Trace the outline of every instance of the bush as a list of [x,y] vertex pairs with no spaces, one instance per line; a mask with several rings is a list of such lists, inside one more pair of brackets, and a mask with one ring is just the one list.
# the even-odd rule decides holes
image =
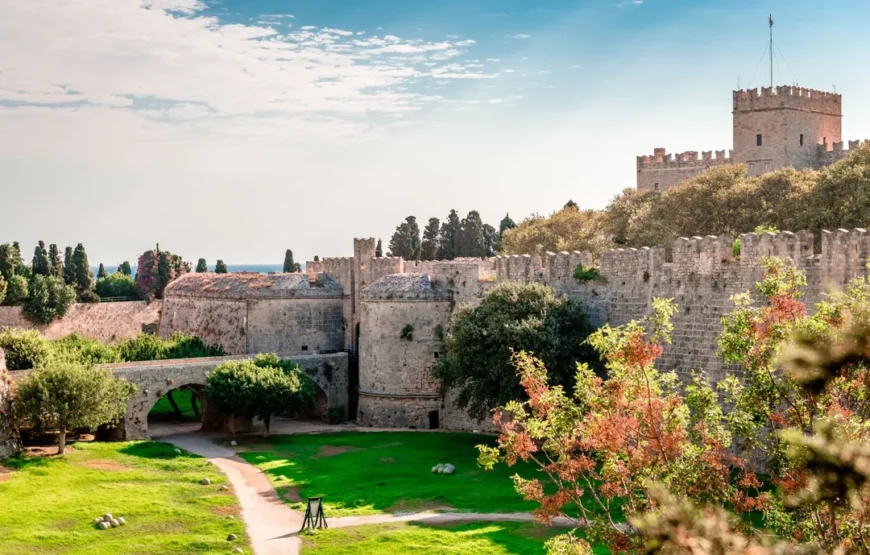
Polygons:
[[576,281],[581,282],[596,280],[600,278],[599,272],[597,268],[591,267],[585,267],[581,264],[578,264],[573,273],[573,277]]
[[93,339],[74,334],[70,334],[63,338],[48,342],[51,349],[53,358],[58,361],[82,364],[88,366],[120,362],[121,358],[117,348],[112,345],[105,345]]
[[329,424],[339,424],[345,420],[345,406],[330,407],[327,412],[327,419]]
[[2,304],[5,299],[6,294],[7,286],[6,280],[0,274],[0,304]]
[[138,298],[134,280],[131,276],[119,272],[115,273],[97,281],[95,288],[96,294],[103,298],[114,297],[129,297]]
[[62,280],[53,276],[37,275],[33,275],[30,285],[30,292],[24,305],[23,314],[30,321],[39,324],[48,324],[55,320],[64,316],[76,299],[76,293],[74,288],[65,284]]
[[135,282],[140,297],[144,299],[154,298],[162,298],[165,287],[172,281],[183,274],[190,272],[190,264],[183,261],[181,257],[165,251],[155,250],[149,250],[139,257]]
[[282,360],[274,353],[259,353],[255,358],[254,363],[259,367],[272,367],[281,368],[287,376],[292,376],[299,380],[300,387],[289,406],[278,414],[290,417],[297,416],[313,409],[316,405],[317,385],[311,377],[304,373],[296,362],[291,360]]
[[5,352],[7,368],[11,370],[25,370],[44,366],[50,359],[52,352],[50,345],[37,330],[25,330],[10,328],[0,332],[0,348]]
[[29,289],[27,280],[21,276],[16,275],[8,279],[7,284],[5,304],[12,306],[23,304],[29,294]]
[[400,333],[400,339],[409,341],[413,341],[413,337],[414,327],[410,324],[406,324],[402,329]]
[[199,336],[177,333],[164,340],[155,335],[142,333],[137,338],[121,340],[117,345],[118,352],[121,360],[130,362],[137,361],[224,356],[225,352],[221,346],[206,345]]
[[136,391],[136,386],[125,381],[114,378],[108,370],[95,369],[72,363],[54,363],[50,366],[37,369],[18,383],[15,394],[15,404],[17,413],[35,425],[39,424],[59,430],[58,453],[63,455],[67,431],[82,428],[93,429],[104,424],[113,424],[120,420],[126,412],[126,402]]

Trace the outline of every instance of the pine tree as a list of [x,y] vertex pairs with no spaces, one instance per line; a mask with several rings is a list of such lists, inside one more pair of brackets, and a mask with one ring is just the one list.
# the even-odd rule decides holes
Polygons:
[[283,267],[283,273],[291,273],[296,271],[296,265],[294,259],[292,250],[287,249],[285,253],[285,257]]
[[214,272],[220,274],[224,274],[228,273],[228,268],[226,264],[225,264],[223,260],[219,259],[216,263]]
[[50,274],[62,280],[64,275],[64,270],[58,247],[56,244],[50,244],[48,253],[50,268]]
[[315,262],[319,262],[320,260],[320,259],[319,255],[315,255],[313,261]]
[[74,260],[72,247],[65,247],[63,276],[64,282],[68,285],[74,285],[76,281],[75,263]]
[[98,268],[97,279],[103,279],[109,276],[105,268],[103,263],[100,263]]
[[72,255],[74,270],[75,280],[74,284],[80,296],[85,293],[93,289],[94,281],[94,277],[89,265],[87,255],[83,245],[80,242],[76,247]]
[[206,259],[202,258],[200,258],[197,263],[195,270],[196,273],[203,273],[208,272],[208,269]]
[[441,254],[440,237],[440,220],[434,217],[429,219],[427,226],[424,228],[421,249],[421,260],[438,260]]
[[383,257],[382,240],[379,238],[376,245],[375,256],[378,257]]
[[500,223],[499,234],[499,240],[507,230],[512,229],[516,227],[516,223],[510,218],[509,214],[505,214],[507,215],[502,219]]
[[49,276],[51,273],[51,265],[49,260],[48,253],[46,250],[44,241],[39,241],[37,246],[34,250],[34,254],[31,267],[33,275]]
[[440,236],[440,244],[442,251],[440,259],[449,260],[456,258],[457,254],[457,239],[460,227],[460,220],[456,210],[451,210],[447,217],[447,221],[441,225]]
[[468,214],[461,222],[459,232],[457,236],[456,257],[480,257],[485,256],[486,252],[484,237],[483,224],[478,211],[471,210]]
[[131,266],[129,262],[130,261],[124,261],[119,265],[118,270],[118,271],[124,275],[131,276],[132,274]]
[[418,260],[420,256],[421,243],[419,227],[414,216],[408,216],[403,223],[398,226],[390,241],[389,247],[392,256],[399,256],[409,260]]
[[496,255],[500,250],[500,238],[498,233],[493,226],[484,223],[483,229],[485,253],[485,257],[491,257]]

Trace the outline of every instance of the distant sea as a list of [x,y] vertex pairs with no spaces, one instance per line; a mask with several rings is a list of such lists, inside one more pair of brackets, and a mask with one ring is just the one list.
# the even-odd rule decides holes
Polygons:
[[[271,272],[281,272],[283,268],[283,264],[229,264],[227,265],[229,272],[252,272],[264,274],[267,274]],[[107,272],[111,274],[117,271],[117,266],[105,266]],[[92,266],[92,270],[95,276],[98,271],[98,266]],[[133,275],[135,276],[136,270],[136,266],[132,264]],[[209,265],[209,270],[214,271],[214,265]]]

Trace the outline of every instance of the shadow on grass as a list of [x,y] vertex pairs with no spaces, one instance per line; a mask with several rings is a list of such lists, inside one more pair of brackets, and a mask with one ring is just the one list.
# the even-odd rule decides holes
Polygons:
[[182,451],[179,454],[176,447],[168,443],[149,441],[131,443],[118,451],[127,455],[150,459],[167,460],[181,458],[201,458],[201,457]]

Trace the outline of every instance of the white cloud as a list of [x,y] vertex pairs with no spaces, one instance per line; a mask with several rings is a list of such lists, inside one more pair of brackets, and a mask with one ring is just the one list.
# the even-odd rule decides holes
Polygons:
[[491,62],[500,62],[500,59],[496,58],[487,58],[486,61]]
[[531,35],[527,34],[514,34],[510,35],[506,35],[506,38],[517,39],[527,39],[531,38]]

